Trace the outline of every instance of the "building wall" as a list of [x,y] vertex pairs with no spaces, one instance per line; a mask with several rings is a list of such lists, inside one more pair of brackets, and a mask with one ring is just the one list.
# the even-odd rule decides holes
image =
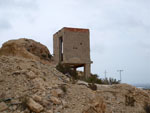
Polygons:
[[63,39],[63,62],[61,63],[70,63],[74,64],[75,63],[80,64],[91,63],[90,56],[90,46],[89,35],[89,31],[88,29],[84,29],[68,28],[64,28],[62,29],[56,33],[55,32],[53,40],[54,48],[54,58],[56,62],[60,62],[60,49],[59,38],[62,37]]
[[59,37],[63,36],[64,33],[63,30],[61,30],[59,31],[53,35],[53,50],[54,58],[55,62],[60,62],[60,56],[59,58],[60,54],[59,50],[60,52],[59,48],[60,50]]
[[64,61],[62,62],[67,63],[83,63],[90,62],[90,51],[89,36],[89,30],[83,31],[85,32],[81,31],[73,31],[66,29],[64,31],[63,42],[64,46],[63,44],[63,55]]

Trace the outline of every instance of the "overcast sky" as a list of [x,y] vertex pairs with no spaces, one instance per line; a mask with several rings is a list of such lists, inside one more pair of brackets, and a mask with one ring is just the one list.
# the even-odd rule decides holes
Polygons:
[[63,27],[70,27],[89,28],[90,30],[91,58],[93,62],[92,67],[92,72],[99,74],[100,77],[104,78],[104,71],[107,70],[107,77],[113,77],[119,79],[119,74],[116,70],[123,69],[122,78],[124,83],[149,83],[150,79],[150,0],[0,0],[0,46],[8,40],[13,39],[22,38],[26,37],[40,42],[48,47],[51,53],[53,53],[53,34]]

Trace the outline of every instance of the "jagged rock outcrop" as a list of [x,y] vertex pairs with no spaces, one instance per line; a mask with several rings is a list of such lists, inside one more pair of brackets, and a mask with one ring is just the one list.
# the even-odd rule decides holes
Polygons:
[[48,62],[51,61],[51,57],[52,57],[49,51],[46,46],[45,46],[40,43],[30,39],[21,38],[23,39],[13,40],[11,40],[3,44],[0,50],[0,56],[4,55],[9,56],[15,56],[27,58],[36,60],[44,62]]

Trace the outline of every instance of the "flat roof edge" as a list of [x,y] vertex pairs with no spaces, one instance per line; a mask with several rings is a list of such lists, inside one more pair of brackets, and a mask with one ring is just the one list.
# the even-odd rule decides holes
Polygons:
[[81,28],[73,28],[69,27],[66,27],[62,28],[62,29],[74,32],[89,32],[89,29]]

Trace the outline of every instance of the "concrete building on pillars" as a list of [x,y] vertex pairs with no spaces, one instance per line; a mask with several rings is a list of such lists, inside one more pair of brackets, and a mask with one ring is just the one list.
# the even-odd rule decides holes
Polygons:
[[69,65],[73,68],[75,69],[79,67],[84,67],[84,74],[86,78],[90,76],[91,70],[91,64],[92,62],[90,58],[90,44],[89,33],[89,29],[72,28],[64,27],[53,35],[53,47],[54,59],[56,63],[60,63],[62,64]]

